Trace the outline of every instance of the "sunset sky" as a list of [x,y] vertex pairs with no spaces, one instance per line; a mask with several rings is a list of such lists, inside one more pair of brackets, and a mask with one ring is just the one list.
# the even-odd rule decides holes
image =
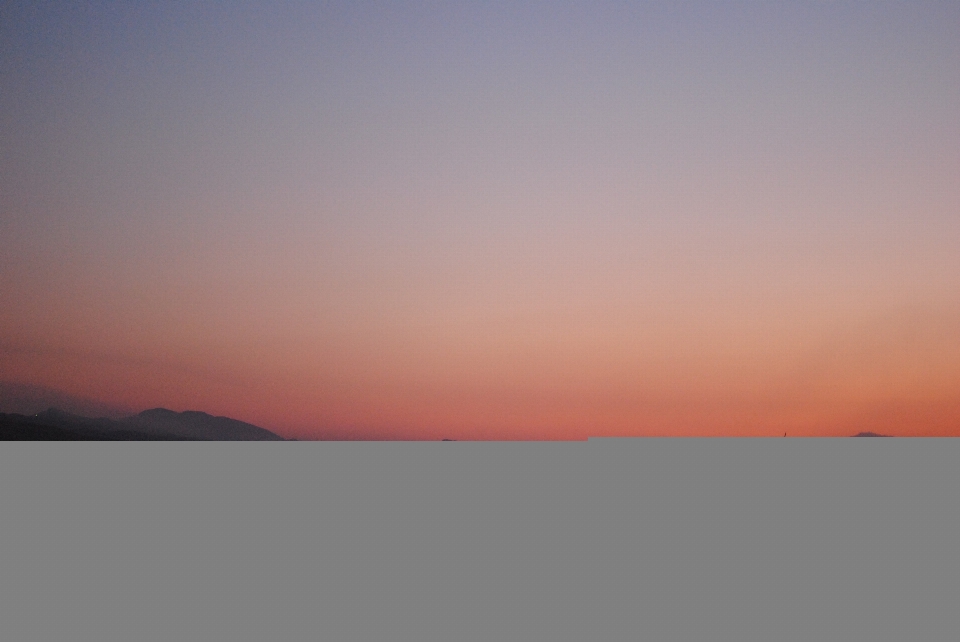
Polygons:
[[136,411],[159,406],[233,417],[299,438],[583,439],[592,436],[840,436],[862,431],[907,435],[960,435],[960,2],[800,2],[13,2],[0,7],[0,381],[46,388]]

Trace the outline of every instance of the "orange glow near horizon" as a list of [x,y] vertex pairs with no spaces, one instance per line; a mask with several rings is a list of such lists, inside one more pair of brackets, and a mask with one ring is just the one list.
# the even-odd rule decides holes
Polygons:
[[[736,332],[731,328],[649,326],[645,335],[614,328],[570,324],[537,334],[530,329],[491,328],[445,336],[438,332],[389,336],[388,328],[337,338],[326,345],[237,341],[233,350],[224,345],[166,361],[146,353],[133,358],[75,351],[5,350],[0,378],[60,389],[73,395],[140,409],[163,406],[179,410],[196,409],[241,419],[296,438],[481,439],[583,439],[594,436],[781,436],[840,436],[866,431],[903,436],[945,436],[957,434],[960,422],[960,343],[954,333],[960,314],[932,318],[889,318],[842,333],[817,337],[793,324]],[[248,353],[245,344],[259,346]]]

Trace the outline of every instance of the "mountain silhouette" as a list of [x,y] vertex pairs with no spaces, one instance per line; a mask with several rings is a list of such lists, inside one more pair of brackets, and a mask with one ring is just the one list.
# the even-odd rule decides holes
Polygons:
[[206,413],[197,411],[187,411],[179,413],[161,408],[143,411],[137,415],[120,420],[121,423],[135,430],[149,434],[171,434],[199,440],[233,440],[252,441],[283,440],[281,437],[263,428],[244,422],[225,417],[212,416]]
[[106,418],[91,418],[73,414],[55,408],[51,408],[43,412],[28,416],[17,414],[0,414],[0,440],[59,441],[157,441],[161,440],[248,441],[283,441],[282,437],[257,426],[225,417],[215,417],[203,412],[189,411],[180,413],[160,408],[145,411],[133,416],[117,420]]
[[188,440],[188,438],[166,433],[150,434],[134,430],[116,421],[104,418],[94,419],[68,413],[52,408],[44,412],[28,416],[17,414],[0,414],[0,441],[149,441]]
[[887,435],[871,432],[861,432],[851,436],[854,437],[891,437],[891,435]]

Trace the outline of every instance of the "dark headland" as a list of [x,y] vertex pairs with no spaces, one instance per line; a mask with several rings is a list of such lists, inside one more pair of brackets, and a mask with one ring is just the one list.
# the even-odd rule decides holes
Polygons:
[[149,410],[122,419],[90,418],[65,412],[52,408],[34,415],[6,414],[0,413],[0,440],[13,441],[273,441],[283,441],[283,438],[263,428],[230,418],[212,416],[203,412],[194,411],[176,412],[161,408]]

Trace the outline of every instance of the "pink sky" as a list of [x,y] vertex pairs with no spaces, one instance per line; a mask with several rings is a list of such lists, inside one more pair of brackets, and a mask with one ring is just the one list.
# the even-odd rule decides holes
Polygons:
[[837,3],[743,5],[568,6],[549,12],[452,3],[440,12],[403,4],[391,13],[334,3],[318,13],[283,5],[263,15],[247,10],[101,8],[12,11],[0,34],[8,61],[0,72],[0,381],[40,386],[128,408],[196,409],[249,421],[290,437],[562,439],[612,435],[845,435],[864,430],[901,435],[960,435],[960,16],[950,3],[883,6]]

